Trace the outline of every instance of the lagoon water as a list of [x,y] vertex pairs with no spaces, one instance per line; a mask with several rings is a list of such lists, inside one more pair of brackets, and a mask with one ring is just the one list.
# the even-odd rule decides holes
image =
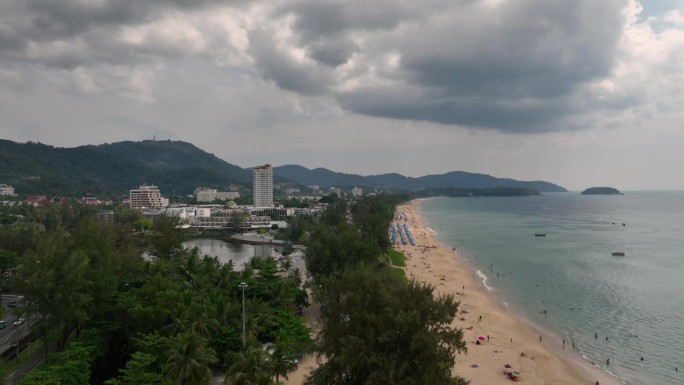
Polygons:
[[[480,271],[492,293],[522,318],[568,342],[568,353],[598,366],[630,384],[684,384],[684,192],[630,192],[620,196],[583,196],[578,193],[558,193],[532,197],[500,198],[437,198],[421,202],[420,209],[427,224],[436,231],[441,241],[464,252],[474,269]],[[612,256],[617,251],[624,252],[626,256]],[[570,350],[571,342],[575,343],[576,351]],[[547,234],[537,237],[535,233]]]
[[274,251],[278,252],[282,250],[269,245],[256,245],[236,243],[229,242],[218,239],[200,238],[195,238],[182,243],[184,247],[189,248],[197,247],[199,251],[200,255],[207,255],[218,258],[221,263],[226,263],[232,260],[234,264],[234,269],[241,271],[245,263],[249,262],[250,259],[255,256],[262,257],[267,257],[273,255]]

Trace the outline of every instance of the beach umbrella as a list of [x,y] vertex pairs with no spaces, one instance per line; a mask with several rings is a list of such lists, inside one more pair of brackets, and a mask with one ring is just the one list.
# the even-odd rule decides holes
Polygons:
[[480,338],[478,339],[482,341],[486,340],[486,337],[482,336],[477,337]]

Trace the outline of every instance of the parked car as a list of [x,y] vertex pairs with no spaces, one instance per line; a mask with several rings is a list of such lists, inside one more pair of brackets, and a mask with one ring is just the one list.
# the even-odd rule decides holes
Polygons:
[[25,318],[24,317],[20,317],[20,318],[13,322],[13,326],[19,326],[23,324],[25,322]]
[[0,329],[2,329],[6,328],[7,324],[5,320],[0,320]]
[[7,306],[11,308],[16,308],[18,305],[16,301],[14,300],[12,300],[8,302]]

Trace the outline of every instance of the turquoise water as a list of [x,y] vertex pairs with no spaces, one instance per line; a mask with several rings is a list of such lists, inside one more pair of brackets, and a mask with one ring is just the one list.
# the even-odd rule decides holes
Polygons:
[[[512,310],[533,323],[575,344],[577,355],[611,373],[630,384],[684,384],[684,192],[630,192],[621,196],[582,196],[577,193],[561,193],[519,198],[439,198],[421,202],[420,209],[427,223],[447,245],[461,249],[474,266],[487,276],[487,283],[494,295],[507,303]],[[624,252],[626,256],[612,256],[615,251]],[[546,233],[545,237],[537,237],[534,233]]]

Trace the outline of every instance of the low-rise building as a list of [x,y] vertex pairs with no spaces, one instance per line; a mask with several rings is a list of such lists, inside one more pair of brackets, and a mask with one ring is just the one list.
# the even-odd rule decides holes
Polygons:
[[4,184],[0,184],[0,196],[16,196],[14,189],[12,186]]
[[194,197],[197,202],[212,202],[216,200],[230,200],[235,199],[240,197],[239,192],[227,191],[218,191],[215,189],[201,187],[194,190]]
[[51,199],[44,195],[39,195],[37,196],[29,196],[23,201],[26,203],[35,206],[39,206],[51,203]]
[[363,192],[362,188],[357,187],[353,187],[355,188],[352,188],[351,193],[353,197],[359,197],[363,196]]

